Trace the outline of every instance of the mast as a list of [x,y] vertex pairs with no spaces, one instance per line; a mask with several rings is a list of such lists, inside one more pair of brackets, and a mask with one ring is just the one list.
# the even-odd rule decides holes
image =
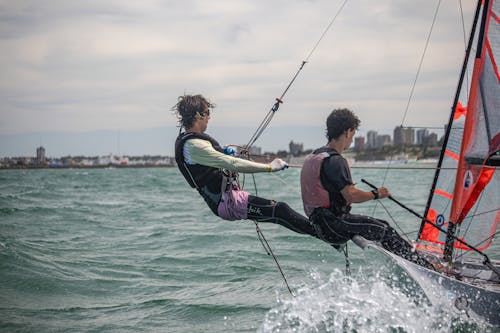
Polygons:
[[[490,0],[484,0],[481,22],[478,38],[477,44],[476,59],[482,58],[484,54],[483,46],[485,35],[486,24],[488,21],[488,17],[490,6]],[[456,231],[457,221],[451,221],[451,218],[448,226],[447,233],[445,242],[444,255],[444,259],[447,261],[451,261],[452,259],[453,250],[456,237],[455,235]],[[464,142],[462,142],[462,147],[464,147]],[[457,176],[458,178],[459,173],[457,171]],[[457,179],[456,182],[459,180]]]
[[421,222],[420,229],[416,239],[420,238],[426,222],[425,218],[428,214],[436,187],[443,161],[446,147],[448,142],[451,130],[451,125],[454,118],[457,105],[462,87],[466,71],[467,71],[468,60],[472,49],[472,46],[481,7],[482,0],[478,0],[472,26],[466,51],[456,92],[451,110],[449,119],[444,138],[432,185],[429,194],[425,210],[424,217]]

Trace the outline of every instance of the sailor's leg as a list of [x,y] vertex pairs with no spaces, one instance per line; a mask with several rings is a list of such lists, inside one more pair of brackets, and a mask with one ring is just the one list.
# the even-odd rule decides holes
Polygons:
[[404,239],[385,221],[361,215],[349,214],[343,217],[339,223],[345,229],[349,229],[352,236],[356,235],[360,235],[369,240],[380,242],[383,247],[387,250],[408,260],[428,268],[433,269],[432,265],[418,255],[418,253],[413,250],[411,244]]
[[327,209],[316,208],[312,213],[311,218],[312,223],[317,235],[317,237],[333,246],[338,249],[350,239],[349,234],[342,230],[337,228],[337,219],[332,212]]
[[[356,235],[359,235],[369,240],[378,242],[389,245],[391,248],[393,234],[397,234],[391,232],[392,228],[385,221],[372,218],[368,216],[351,214],[346,214],[336,220],[336,228],[343,234],[351,238]],[[398,245],[393,247],[399,247]]]
[[383,247],[392,252],[398,254],[406,253],[411,250],[410,244],[406,241],[385,221],[362,215],[347,214],[338,219],[335,227],[341,232],[351,238],[356,235],[359,235],[369,240],[380,242],[383,246]]
[[260,222],[269,222],[279,224],[295,232],[315,236],[315,231],[307,218],[293,210],[289,205],[283,202],[278,202],[250,195],[248,199],[248,218]]

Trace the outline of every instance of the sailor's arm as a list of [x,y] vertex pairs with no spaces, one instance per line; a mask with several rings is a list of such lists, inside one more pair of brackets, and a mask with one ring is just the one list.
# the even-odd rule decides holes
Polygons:
[[345,200],[352,203],[360,203],[365,202],[370,200],[381,199],[390,196],[390,194],[387,188],[383,187],[378,188],[376,191],[363,191],[357,188],[354,184],[350,184],[345,186],[341,191],[341,193]]
[[188,155],[190,160],[195,163],[216,168],[222,168],[237,172],[248,173],[269,172],[273,170],[270,164],[266,164],[249,161],[224,154],[214,149],[210,142],[202,139],[191,139],[186,141],[185,145],[185,149],[187,149]]

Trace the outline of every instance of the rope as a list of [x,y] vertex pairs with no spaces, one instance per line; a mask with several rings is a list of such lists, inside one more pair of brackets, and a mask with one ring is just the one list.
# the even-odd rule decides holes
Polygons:
[[418,67],[416,75],[413,83],[407,103],[404,115],[401,124],[401,126],[403,126],[409,107],[414,91],[421,69],[425,56],[430,40],[435,22],[438,14],[441,3],[441,0],[439,0],[434,15],[433,19],[427,38],[423,53],[422,54]]
[[328,25],[324,30],[320,37],[314,46],[311,50],[306,58],[301,64],[299,68],[283,92],[280,97],[275,99],[276,101],[266,115],[246,145],[244,149],[248,151],[262,134],[268,126],[279,107],[283,103],[283,99],[286,94],[304,67],[306,63],[308,63],[310,58],[317,48],[327,33],[330,29],[345,6],[348,0],[344,0],[344,1],[337,12]]
[[[433,29],[439,10],[441,4],[441,0],[439,0],[434,14],[432,23],[428,33],[424,49],[420,59],[415,77],[410,92],[403,117],[401,123],[401,127],[403,127],[409,108],[419,76],[422,66],[426,53],[429,44]],[[382,182],[382,186],[385,184],[388,174],[390,162],[389,164],[383,178]],[[374,216],[376,209],[378,205],[378,200],[377,203],[374,207],[373,212]],[[393,157],[391,154],[390,160],[391,162]]]
[[[486,242],[493,239],[494,238],[499,234],[500,234],[500,231],[498,231],[494,233],[494,234],[487,237],[482,240],[477,242],[474,246],[475,247],[477,247]],[[465,251],[458,255],[457,255],[455,259],[457,260],[463,257],[468,253],[466,252]]]
[[255,194],[255,196],[258,196],[258,191],[256,183],[255,175],[253,174],[251,174],[254,186]]
[[[461,17],[462,24],[462,28],[464,45],[464,50],[468,49],[467,48],[467,40],[465,26],[464,14],[463,13],[462,1],[461,0],[459,1]],[[469,74],[470,73],[466,72],[466,89],[465,89],[467,96],[467,100],[469,100]]]
[[271,248],[257,222],[257,221],[254,220],[255,225],[257,234],[260,241],[267,254],[272,256],[275,262],[288,290],[293,297],[295,297],[290,287],[283,271],[278,261]]
[[[452,240],[457,242],[468,247],[469,248],[479,254],[483,257],[483,264],[488,267],[498,275],[500,276],[500,270],[495,267],[491,262],[487,254],[475,247],[469,244],[461,238],[460,238],[452,234]],[[427,218],[421,215],[412,209],[395,199],[391,194],[388,198],[397,204],[411,213],[424,221],[434,228],[441,232],[446,233],[447,231],[437,225],[433,222]],[[376,186],[370,183],[363,179],[362,181],[376,190]]]
[[[458,170],[458,168],[456,167],[443,167],[439,168],[433,167],[409,167],[405,166],[401,167],[397,167],[377,166],[359,166],[353,165],[355,166],[350,166],[350,169],[381,169],[402,170],[406,170],[410,171],[419,170]],[[296,164],[288,164],[289,168],[302,168],[302,165]]]
[[[348,0],[344,0],[341,6],[337,12],[323,32],[318,40],[305,59],[301,64],[299,68],[279,98],[276,98],[275,102],[259,125],[254,133],[240,154],[245,155],[249,160],[250,156],[250,149],[257,140],[267,128],[279,107],[283,102],[284,97],[306,64],[336,20],[346,4]],[[263,234],[256,221],[254,221],[256,228],[257,235],[267,254],[272,256],[291,295],[295,297],[289,285],[282,269],[269,244]],[[349,271],[349,263],[347,255],[345,251],[346,259],[346,270]],[[255,178],[252,173],[255,190],[257,194],[257,188]]]
[[377,200],[383,208],[390,218],[393,223],[397,228],[402,236],[404,236],[409,243],[411,242],[408,236],[396,221],[385,205],[379,200]]
[[345,258],[346,266],[346,276],[349,277],[351,276],[350,266],[350,262],[348,252],[348,245],[349,244],[345,243],[345,247],[344,245],[342,248]]

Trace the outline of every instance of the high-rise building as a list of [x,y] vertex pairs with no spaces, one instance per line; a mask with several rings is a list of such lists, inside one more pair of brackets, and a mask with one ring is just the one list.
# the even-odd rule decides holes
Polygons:
[[289,144],[290,154],[293,156],[298,156],[302,154],[303,150],[303,144],[301,143],[294,143],[292,140]]
[[369,148],[375,148],[376,146],[376,142],[378,134],[376,131],[375,131],[372,130],[367,132],[367,136],[366,147]]
[[415,142],[415,136],[414,129],[412,128],[406,128],[402,126],[397,126],[394,130],[394,144],[395,146],[408,145],[413,145]]
[[416,144],[419,145],[423,145],[424,143],[425,138],[429,135],[429,131],[426,129],[420,129],[416,131]]
[[354,150],[357,152],[361,152],[365,150],[365,138],[361,136],[359,137],[355,137],[354,142]]
[[392,143],[391,136],[389,135],[378,135],[376,138],[376,147],[379,148],[383,147],[384,146],[390,146]]
[[438,137],[436,133],[431,133],[426,136],[425,136],[423,140],[422,145],[429,146],[433,147],[438,145]]
[[45,148],[42,146],[41,146],[36,149],[36,165],[44,165],[46,162],[45,152]]

